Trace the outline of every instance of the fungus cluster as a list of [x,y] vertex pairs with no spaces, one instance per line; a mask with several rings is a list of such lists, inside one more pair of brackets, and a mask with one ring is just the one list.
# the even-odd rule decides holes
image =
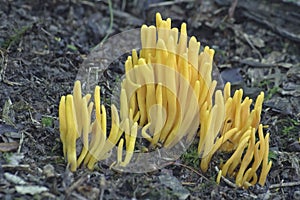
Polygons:
[[[223,91],[219,90],[215,91],[217,83],[212,77],[212,67],[214,50],[206,46],[201,52],[199,43],[195,37],[188,38],[185,23],[182,24],[180,30],[171,27],[171,19],[163,20],[158,12],[156,18],[156,26],[150,26],[142,25],[141,30],[141,41],[142,47],[140,51],[132,50],[132,55],[128,57],[125,63],[125,77],[122,81],[120,93],[120,105],[119,114],[115,105],[111,105],[111,127],[108,134],[106,111],[105,107],[100,104],[100,87],[96,85],[94,93],[94,102],[90,101],[91,95],[82,96],[80,82],[76,81],[74,86],[73,95],[62,96],[59,107],[60,136],[63,144],[63,153],[73,172],[82,164],[92,170],[96,162],[108,158],[113,148],[117,146],[117,157],[114,164],[125,167],[130,162],[135,150],[136,139],[139,133],[143,139],[148,142],[150,148],[171,148],[182,140],[186,140],[190,142],[194,139],[199,140],[198,147],[199,158],[201,162],[200,167],[203,172],[207,171],[210,161],[216,152],[226,152],[231,156],[221,167],[217,180],[227,175],[235,177],[237,186],[246,188],[257,183],[264,186],[266,177],[273,162],[268,162],[269,140],[269,134],[264,135],[260,119],[264,94],[262,93],[258,96],[252,110],[251,109],[252,100],[247,97],[243,99],[243,89],[237,90],[232,97],[230,83],[226,84]],[[80,155],[76,154],[76,141],[79,137],[83,142]],[[123,148],[126,153],[123,160]],[[256,174],[260,168],[260,177]],[[193,136],[197,133],[197,137]]]
[[218,151],[231,153],[231,155],[225,163],[221,167],[219,174],[218,183],[220,180],[220,175],[225,176],[228,174],[235,177],[237,186],[247,188],[257,183],[258,177],[256,172],[261,165],[261,171],[259,180],[260,186],[265,184],[266,177],[271,167],[272,161],[268,162],[269,146],[269,133],[264,136],[263,131],[263,126],[260,122],[260,118],[264,96],[263,92],[258,96],[254,105],[254,107],[250,112],[250,105],[252,104],[252,100],[247,97],[244,100],[242,99],[243,93],[242,89],[235,91],[233,97],[230,96],[231,92],[230,83],[226,83],[224,90],[224,94],[223,97],[220,91],[215,92],[215,104],[210,110],[206,109],[202,110],[201,118],[206,120],[204,124],[201,125],[200,132],[200,140],[198,148],[198,154],[202,153],[202,157],[200,166],[202,171],[207,171],[210,162],[213,155]]
[[156,27],[143,25],[141,29],[141,38],[142,48],[138,54],[135,49],[125,62],[126,78],[122,81],[121,104],[121,118],[128,118],[134,122],[138,122],[139,126],[142,127],[142,136],[150,142],[152,146],[161,145],[169,149],[188,134],[190,139],[197,130],[199,126],[199,120],[200,109],[204,103],[210,108],[212,104],[212,97],[216,82],[211,80],[212,65],[214,50],[205,47],[203,52],[199,54],[200,48],[200,44],[195,37],[188,38],[185,23],[182,23],[180,33],[177,28],[171,28],[171,19],[162,20],[160,14],[156,14]]
[[[62,96],[60,101],[59,108],[60,137],[63,144],[63,150],[64,156],[70,166],[71,171],[75,171],[82,164],[92,170],[96,162],[100,160],[103,160],[110,156],[110,152],[118,143],[119,149],[123,150],[124,139],[120,139],[124,132],[126,132],[126,153],[124,161],[122,161],[122,151],[118,152],[118,164],[123,165],[128,164],[133,153],[137,130],[137,123],[135,123],[129,128],[129,119],[120,122],[119,115],[115,105],[111,105],[111,128],[109,134],[107,130],[107,116],[105,106],[100,104],[100,87],[96,85],[94,92],[94,102],[90,102],[91,94],[88,94],[82,97],[81,86],[80,81],[76,81],[74,85],[73,95],[69,94],[66,96]],[[76,141],[78,138],[82,138],[83,144],[80,155],[77,159],[76,150]],[[95,114],[95,118],[92,122],[92,113],[94,109]]]

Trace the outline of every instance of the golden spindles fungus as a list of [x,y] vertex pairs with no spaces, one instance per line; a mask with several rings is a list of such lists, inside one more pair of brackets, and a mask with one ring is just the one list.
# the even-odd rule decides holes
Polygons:
[[[204,106],[204,110],[201,110],[201,118],[206,119],[205,123],[201,125],[200,134],[200,140],[198,148],[198,152],[203,155],[200,166],[204,173],[208,168],[209,163],[213,156],[217,151],[232,152],[231,156],[221,168],[222,174],[224,176],[228,174],[235,177],[237,186],[246,188],[257,183],[257,176],[256,172],[260,166],[263,159],[266,159],[261,167],[260,184],[264,186],[266,174],[269,172],[272,162],[268,162],[268,147],[269,133],[264,138],[262,125],[259,125],[262,105],[264,94],[262,93],[257,97],[254,108],[250,111],[250,107],[252,100],[247,97],[243,100],[242,99],[243,92],[241,89],[236,91],[232,98],[230,94],[230,83],[226,83],[224,90],[224,97],[225,115],[223,119],[220,116],[219,120],[212,120],[218,104],[218,100],[215,100],[215,105],[210,109]],[[219,136],[213,131],[209,130],[209,128],[220,124],[220,119],[223,124],[219,132]],[[223,108],[216,112],[218,113],[223,114]],[[256,132],[258,132],[258,142],[255,143],[256,139]],[[205,145],[206,145],[212,149],[205,149]]]
[[[125,167],[129,164],[134,153],[137,135],[139,131],[143,139],[149,141],[151,148],[160,147],[171,148],[184,139],[191,142],[198,128],[198,152],[201,159],[200,167],[204,172],[208,170],[209,164],[215,153],[219,151],[231,154],[228,160],[222,165],[216,181],[220,183],[220,178],[227,175],[235,177],[237,186],[246,188],[257,183],[264,185],[272,162],[268,162],[269,140],[269,133],[264,136],[260,119],[264,93],[259,94],[251,111],[250,107],[253,100],[247,97],[243,99],[243,89],[237,90],[232,97],[230,83],[226,84],[223,91],[219,90],[215,92],[217,82],[212,79],[212,67],[214,51],[207,46],[200,52],[200,44],[195,37],[188,38],[186,24],[182,23],[180,30],[171,27],[171,19],[163,20],[158,12],[156,18],[156,26],[142,25],[141,30],[141,51],[132,50],[132,55],[128,57],[125,63],[125,77],[122,81],[120,93],[120,117],[115,106],[111,104],[111,125],[110,132],[107,131],[107,119],[105,107],[100,104],[100,87],[96,86],[94,93],[94,102],[89,102],[91,98],[90,93],[82,98],[80,82],[75,82],[73,95],[62,96],[59,106],[60,137],[63,144],[63,152],[73,172],[82,163],[90,169],[93,169],[96,162],[108,158],[112,149],[117,147],[117,153],[115,165]],[[79,137],[83,138],[83,145],[81,153],[78,159],[76,153],[76,141]],[[260,169],[261,173],[259,179],[256,171]],[[124,158],[123,150],[127,151]],[[93,122],[92,115],[96,115]]]
[[[60,106],[59,104],[60,135],[63,146],[64,155],[70,165],[71,171],[76,171],[77,167],[82,163],[90,169],[93,169],[95,164],[97,161],[106,159],[113,148],[117,144],[123,133],[121,127],[118,113],[116,108],[113,104],[111,107],[111,130],[107,139],[107,128],[106,110],[104,106],[100,104],[100,86],[95,87],[94,96],[94,102],[87,103],[90,101],[91,96],[89,93],[82,98],[80,81],[76,81],[74,85],[73,95],[70,94],[66,96],[61,97]],[[130,135],[131,138],[126,143],[128,146],[129,152],[133,152],[133,145],[136,137],[134,132],[137,126],[130,127],[134,133]],[[83,141],[82,151],[77,160],[76,151],[76,141],[80,136]],[[95,105],[95,113],[96,119],[91,123],[91,117],[94,105]],[[129,163],[131,156],[126,154],[126,163]],[[80,116],[81,121],[77,121],[77,116]],[[89,135],[91,139],[89,141]]]
[[[126,77],[123,81],[122,87],[126,92],[130,108],[134,112],[132,116],[139,116],[133,121],[138,122],[139,126],[143,127],[142,135],[154,146],[161,144],[165,147],[170,148],[178,143],[184,137],[190,134],[189,139],[194,135],[189,132],[195,132],[198,127],[194,125],[197,118],[197,125],[199,120],[200,107],[206,102],[211,108],[213,92],[217,82],[211,81],[212,62],[214,51],[206,47],[199,55],[200,44],[194,36],[188,40],[186,28],[186,23],[182,24],[179,39],[178,36],[178,29],[171,27],[171,19],[163,20],[158,12],[156,18],[156,23],[157,27],[143,25],[141,29],[141,40],[142,48],[138,55],[135,49],[131,52],[133,56],[129,56],[125,64],[126,73]],[[161,90],[162,103],[158,103],[157,94],[157,90]],[[155,104],[156,118],[151,117],[151,111]],[[133,85],[139,87],[132,92]],[[123,105],[121,101],[121,111]]]

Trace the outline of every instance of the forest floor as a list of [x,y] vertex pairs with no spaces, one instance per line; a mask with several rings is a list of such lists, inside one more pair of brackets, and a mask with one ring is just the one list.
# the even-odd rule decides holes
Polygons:
[[[300,2],[296,0],[277,0],[270,3],[263,1],[239,1],[234,9],[230,9],[233,5],[231,1],[155,1],[129,1],[113,0],[111,10],[107,1],[46,1],[0,0],[0,159],[0,199],[66,199],[235,199],[300,199],[300,25],[299,16]],[[194,145],[178,160],[159,170],[147,173],[119,173],[100,163],[93,172],[82,167],[74,173],[70,172],[63,157],[62,146],[59,135],[58,108],[60,97],[71,92],[79,69],[84,60],[88,59],[93,49],[108,35],[113,35],[136,28],[140,28],[142,24],[153,25],[155,21],[155,12],[160,12],[163,18],[172,17],[172,25],[178,27],[183,22],[187,22],[188,35],[197,37],[203,47],[207,45],[215,50],[214,64],[222,87],[222,82],[230,81],[234,88],[244,88],[244,95],[255,99],[261,90],[266,93],[261,122],[269,126],[264,131],[270,133],[270,150],[269,157],[273,164],[264,187],[257,185],[248,189],[236,188],[224,181],[217,185],[215,181],[217,173],[212,165],[206,173],[201,172]],[[110,27],[112,9],[113,11],[113,22]],[[228,177],[229,181],[235,181]]]

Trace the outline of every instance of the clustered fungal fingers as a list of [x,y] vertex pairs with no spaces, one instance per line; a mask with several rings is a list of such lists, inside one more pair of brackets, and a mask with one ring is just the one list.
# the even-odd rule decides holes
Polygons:
[[[89,102],[91,98],[90,93],[82,97],[81,89],[81,85],[79,81],[76,81],[74,85],[73,95],[62,96],[60,101],[59,108],[60,135],[63,146],[63,151],[70,167],[71,171],[75,171],[82,164],[90,169],[94,169],[95,163],[100,160],[106,159],[110,155],[110,151],[116,146],[124,132],[120,127],[121,127],[118,111],[114,105],[111,106],[111,114],[112,120],[110,133],[107,135],[107,121],[106,110],[104,106],[99,103],[101,102],[100,95],[100,87],[96,85],[94,93],[94,102]],[[126,141],[128,152],[133,152],[135,140],[137,132],[137,125],[133,124],[131,127],[130,137]],[[83,142],[81,153],[77,159],[76,152],[76,139],[81,138]],[[130,161],[131,156],[126,154],[124,167]],[[95,121],[91,121],[94,107],[95,109]],[[76,120],[80,117],[81,121]],[[126,117],[127,113],[125,113]]]
[[222,175],[225,176],[226,176],[227,172],[230,174],[232,174],[234,170],[240,161],[243,151],[246,147],[247,145],[247,143],[250,137],[250,133],[248,130],[241,139],[237,147],[237,148],[229,159],[227,160],[222,168]]
[[81,153],[77,161],[77,167],[79,167],[84,159],[88,152],[88,135],[90,132],[90,118],[91,120],[88,104],[88,102],[90,98],[90,95],[86,95],[82,100],[82,104],[84,104],[80,107],[82,107],[82,121],[83,125],[82,136],[83,145]]
[[262,170],[260,175],[259,184],[263,186],[265,183],[267,174],[268,174],[272,165],[272,161],[269,161],[268,163],[269,147],[269,133],[267,133],[267,135],[265,137],[265,151],[263,157]]
[[111,128],[109,136],[106,141],[98,157],[99,160],[103,160],[107,158],[110,154],[110,150],[117,144],[119,140],[122,135],[122,132],[120,128],[120,125],[118,113],[116,108],[115,105],[111,105]]
[[64,96],[62,96],[60,100],[59,107],[59,124],[60,138],[62,142],[63,146],[63,154],[66,159],[66,136],[67,132],[66,111],[65,104],[66,106],[66,97]]
[[224,142],[225,141],[227,141],[231,136],[237,132],[237,128],[233,128],[225,133],[224,135],[217,139],[215,143],[212,148],[207,155],[203,155],[202,153],[202,158],[200,163],[200,167],[202,170],[202,171],[206,172],[208,169],[209,164],[213,156]]
[[77,126],[78,134],[80,134],[81,133],[83,128],[82,114],[82,100],[81,83],[78,81],[76,81],[74,85],[73,92],[73,103],[75,108],[76,109],[72,111],[74,111],[76,116]]
[[202,106],[200,112],[200,119],[201,119],[200,123],[201,127],[198,135],[199,135],[198,152],[199,155],[203,154],[203,152],[205,144],[207,134],[209,126],[209,125],[211,122],[211,117],[210,112],[208,108],[208,104],[206,101]]
[[133,155],[135,144],[136,139],[137,135],[137,128],[138,126],[136,121],[131,128],[130,131],[129,135],[126,141],[126,155],[124,160],[125,161],[121,163],[121,166],[125,166],[128,165]]
[[[207,46],[201,51],[200,44],[194,36],[188,39],[186,23],[181,23],[180,32],[178,28],[172,28],[170,18],[163,20],[158,12],[156,18],[156,26],[142,25],[141,30],[141,42],[142,48],[138,51],[134,49],[125,62],[125,77],[121,82],[119,115],[116,105],[111,105],[111,119],[107,118],[106,108],[101,104],[100,87],[95,87],[93,103],[90,93],[82,97],[81,85],[79,81],[74,83],[73,95],[62,96],[59,105],[60,138],[63,144],[63,153],[72,171],[74,172],[81,164],[92,170],[97,161],[107,159],[115,146],[117,152],[116,161],[110,166],[125,167],[130,164],[136,149],[136,140],[140,131],[142,138],[149,142],[150,149],[162,147],[171,148],[185,140],[190,144],[197,134],[199,160],[201,157],[200,169],[206,172],[213,157],[217,152],[224,152],[230,158],[220,166],[216,182],[220,183],[222,176],[229,176],[234,178],[237,186],[247,188],[257,183],[264,185],[272,164],[268,159],[269,149],[269,133],[264,135],[263,126],[260,122],[264,95],[263,91],[258,95],[252,108],[253,100],[244,96],[242,89],[236,90],[232,96],[230,83],[226,83],[223,90],[216,90],[217,83],[212,77],[214,50]],[[76,141],[79,137],[83,140],[83,146],[78,159],[76,153]],[[107,125],[108,121],[111,121],[110,131],[108,134]],[[256,174],[260,169],[260,175]]]
[[74,112],[75,108],[74,109],[73,96],[71,95],[67,95],[66,100],[66,111],[65,109],[66,115],[67,127],[67,131],[65,139],[66,143],[66,155],[69,165],[70,163],[70,168],[72,171],[76,170],[77,165],[76,158],[77,160],[76,151],[76,140],[78,136],[78,130],[76,121],[76,116]]
[[[267,134],[264,139],[262,125],[258,126],[259,141],[255,144],[255,134],[258,130],[256,128],[257,118],[252,117],[256,115],[262,111],[256,108],[261,108],[263,96],[263,93],[257,98],[256,103],[257,106],[250,112],[250,107],[252,100],[247,97],[242,102],[241,95],[242,91],[241,90],[235,93],[234,97],[230,98],[230,85],[226,84],[224,91],[224,98],[227,102],[225,104],[226,115],[223,126],[221,130],[220,138],[217,138],[212,150],[207,155],[202,158],[200,167],[203,171],[207,171],[208,164],[214,153],[220,148],[221,150],[229,152],[234,151],[232,155],[222,167],[222,175],[224,176],[228,174],[235,177],[237,186],[247,188],[252,185],[256,184],[258,178],[257,177],[256,172],[264,157],[265,162],[262,166],[260,180],[263,180],[259,183],[264,186],[264,179],[269,171],[271,166],[271,162],[268,163],[268,159],[266,155],[268,155],[268,150],[264,147],[270,145],[265,142],[269,140],[269,134]],[[236,115],[243,119],[236,123],[229,123],[233,126],[226,126],[228,120],[235,122]],[[236,104],[232,104],[232,100],[233,98]],[[238,109],[231,109],[234,105]],[[235,105],[239,102],[240,106]],[[244,152],[247,147],[246,153]],[[253,162],[252,166],[249,165]],[[254,127],[250,126],[254,124]]]
[[[178,37],[178,29],[171,29],[171,19],[162,20],[160,14],[157,14],[157,28],[152,26],[149,27],[145,25],[141,27],[141,38],[142,48],[137,59],[139,63],[132,62],[132,57],[129,56],[125,64],[126,72],[126,77],[124,81],[133,80],[129,73],[133,73],[136,78],[134,84],[141,86],[133,96],[137,96],[137,105],[131,104],[140,112],[140,116],[134,120],[139,122],[139,126],[147,126],[142,130],[142,135],[151,141],[151,145],[155,146],[158,142],[162,143],[166,147],[171,147],[177,143],[182,137],[186,136],[189,129],[189,123],[193,123],[197,112],[198,101],[187,106],[187,102],[194,93],[190,87],[192,86],[200,88],[198,77],[198,53],[200,46],[195,37],[190,38],[189,44],[191,51],[187,49],[187,41],[186,24],[182,25],[179,40]],[[157,90],[157,83],[161,83],[164,87],[161,88],[162,92],[162,108],[166,112],[160,112],[166,114],[166,120],[161,131],[157,132],[160,127],[154,130],[153,125],[159,125],[152,122],[149,113],[151,108],[155,103],[151,97],[155,90]],[[149,79],[149,73],[146,73],[148,68],[153,69],[153,79]],[[199,88],[195,98],[198,100],[199,98],[200,89]],[[196,131],[194,127],[189,130]],[[138,69],[143,66],[143,70]],[[123,83],[122,87],[127,87]],[[135,72],[129,72],[130,69]],[[152,125],[146,125],[150,122]],[[145,100],[144,96],[148,97]],[[152,137],[155,135],[154,140]]]
[[242,184],[243,177],[247,178],[245,171],[251,161],[253,157],[254,148],[255,144],[255,130],[256,129],[252,128],[249,130],[251,131],[250,135],[250,139],[249,144],[247,148],[247,150],[242,160],[240,165],[239,170],[236,176],[236,184],[240,187],[241,187],[243,183]]
[[123,153],[124,139],[122,138],[119,143],[118,145],[117,154],[117,165],[122,165]]

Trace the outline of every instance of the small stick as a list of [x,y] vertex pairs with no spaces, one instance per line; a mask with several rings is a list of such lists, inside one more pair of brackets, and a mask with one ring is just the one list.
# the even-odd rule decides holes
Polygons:
[[87,174],[82,175],[76,182],[75,182],[68,188],[66,190],[66,196],[69,197],[72,192],[73,191],[79,186],[88,178]]
[[300,181],[296,182],[292,182],[282,183],[270,185],[269,189],[272,189],[284,187],[291,187],[300,185]]
[[[225,183],[234,188],[238,188],[238,186],[234,183],[229,180],[223,176],[221,176],[222,179]],[[216,165],[215,169],[218,174],[219,172],[219,170],[217,166]]]
[[3,167],[2,168],[6,170],[15,170],[19,171],[22,170],[27,171],[31,171],[30,166],[31,165],[25,164],[17,165],[5,164],[1,166]]

